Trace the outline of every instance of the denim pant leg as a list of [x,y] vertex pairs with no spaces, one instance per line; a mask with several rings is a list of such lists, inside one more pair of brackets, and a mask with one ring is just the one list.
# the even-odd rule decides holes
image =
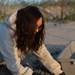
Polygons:
[[32,75],[42,75],[40,74],[35,72],[34,71]]

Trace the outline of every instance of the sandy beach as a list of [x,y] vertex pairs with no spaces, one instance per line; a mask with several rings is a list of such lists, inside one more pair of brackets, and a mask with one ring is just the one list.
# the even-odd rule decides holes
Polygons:
[[51,22],[46,24],[45,26],[46,30],[46,32],[45,43],[49,51],[54,54],[54,52],[57,52],[59,54],[58,52],[62,52],[60,51],[63,50],[68,43],[73,40],[75,40],[75,22],[74,21],[66,24],[59,24],[57,23],[55,27],[53,22],[52,24]]
[[46,35],[45,42],[46,44],[57,45],[66,45],[69,41],[74,40],[75,40],[75,22],[69,22],[71,23],[63,24],[58,24],[55,26],[54,27],[53,23],[49,23],[45,25],[46,31]]

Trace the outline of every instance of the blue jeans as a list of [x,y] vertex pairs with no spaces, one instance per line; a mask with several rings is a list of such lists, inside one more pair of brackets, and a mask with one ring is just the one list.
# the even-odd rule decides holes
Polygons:
[[34,71],[32,75],[42,75],[40,74],[35,72]]

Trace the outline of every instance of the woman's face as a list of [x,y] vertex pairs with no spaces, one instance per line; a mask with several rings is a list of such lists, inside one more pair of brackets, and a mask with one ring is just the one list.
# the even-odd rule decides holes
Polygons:
[[42,17],[40,17],[37,22],[36,24],[37,26],[36,27],[35,34],[38,33],[39,30],[41,30],[42,21]]

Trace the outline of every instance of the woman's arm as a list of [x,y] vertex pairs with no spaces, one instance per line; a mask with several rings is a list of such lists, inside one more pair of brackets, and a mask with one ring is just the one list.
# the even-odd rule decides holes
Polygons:
[[62,73],[64,71],[61,70],[61,66],[60,65],[57,61],[53,59],[51,55],[48,51],[44,44],[39,48],[40,49],[36,52],[33,52],[43,64],[48,70],[56,75],[58,75]]
[[14,43],[12,38],[11,35],[12,37],[10,30],[9,32],[9,28],[8,28],[3,24],[5,23],[1,23],[0,26],[0,51],[3,56],[5,62],[7,67],[11,72],[13,75],[32,75],[33,71],[28,67],[23,67],[20,63],[20,58],[18,56],[18,52],[16,48],[14,47]]

